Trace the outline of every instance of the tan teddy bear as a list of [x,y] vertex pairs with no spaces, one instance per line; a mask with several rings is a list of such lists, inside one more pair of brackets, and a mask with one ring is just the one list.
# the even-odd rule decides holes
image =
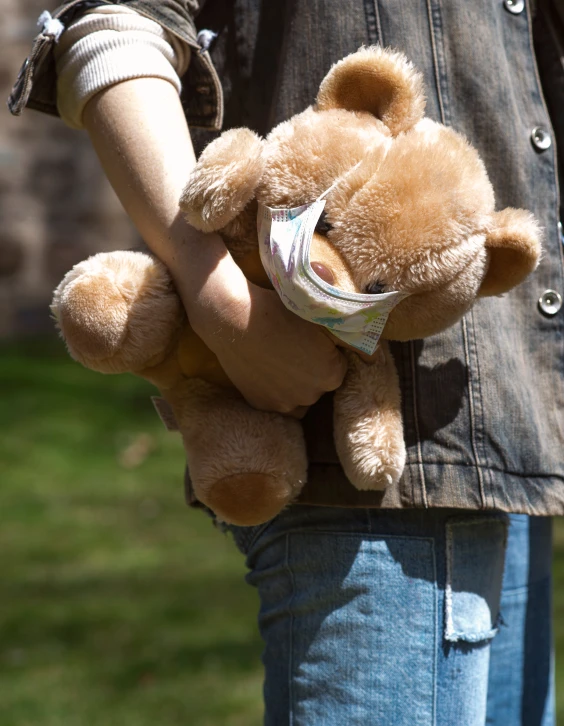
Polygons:
[[[269,283],[259,259],[257,239],[257,205],[288,209],[312,202],[328,190],[324,217],[314,236],[310,256],[312,270],[335,287],[358,293],[404,292],[409,294],[391,311],[381,338],[400,342],[432,335],[459,321],[479,296],[504,294],[535,269],[540,255],[539,229],[531,213],[511,208],[495,212],[493,190],[478,154],[459,133],[423,117],[425,104],[421,77],[401,53],[366,47],[337,63],[323,80],[315,105],[276,127],[264,141],[248,129],[228,130],[205,149],[189,179],[180,204],[190,223],[199,230],[220,232],[232,254],[249,279],[266,287]],[[95,255],[70,271],[54,293],[53,310],[71,355],[87,367],[106,373],[132,372],[154,382],[172,408],[184,441],[194,493],[224,521],[242,525],[258,524],[273,517],[298,495],[307,477],[307,462],[301,424],[291,417],[253,410],[228,380],[214,356],[190,328],[166,268],[158,261],[143,253],[119,252]],[[358,489],[381,489],[397,485],[405,463],[398,376],[386,342],[382,340],[370,362],[348,349],[349,368],[344,383],[335,394],[334,429],[337,452],[347,477]]]

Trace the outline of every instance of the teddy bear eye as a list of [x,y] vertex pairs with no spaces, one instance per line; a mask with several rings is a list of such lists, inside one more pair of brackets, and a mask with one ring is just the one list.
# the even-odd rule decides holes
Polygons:
[[315,230],[317,233],[326,236],[329,231],[333,228],[331,224],[327,221],[325,211],[323,211],[316,225]]
[[368,284],[365,288],[365,294],[380,294],[385,292],[385,284],[379,281],[375,281]]

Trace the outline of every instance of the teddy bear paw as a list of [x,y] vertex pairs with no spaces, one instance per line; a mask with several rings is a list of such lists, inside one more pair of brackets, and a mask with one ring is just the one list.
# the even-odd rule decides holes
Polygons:
[[[398,483],[405,465],[406,453],[404,444],[401,440],[383,450],[375,448],[370,451],[349,451],[349,456],[341,457],[344,470],[352,484],[359,490],[383,490]],[[344,458],[349,459],[343,462]]]

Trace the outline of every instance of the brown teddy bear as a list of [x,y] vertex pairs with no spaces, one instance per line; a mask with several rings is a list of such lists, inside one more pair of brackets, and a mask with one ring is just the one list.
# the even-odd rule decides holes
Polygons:
[[[536,266],[540,255],[539,228],[529,212],[510,208],[494,212],[494,194],[482,161],[466,139],[451,129],[425,118],[421,77],[402,54],[374,47],[361,49],[334,65],[322,82],[315,105],[276,127],[264,141],[248,129],[228,130],[205,149],[189,179],[180,204],[190,224],[203,231],[218,231],[249,280],[264,286],[270,285],[259,257],[256,213],[264,208],[287,209],[309,204],[326,192],[326,206],[311,243],[309,262],[318,277],[339,290],[378,296],[394,290],[407,295],[391,310],[375,354],[369,359],[348,349],[349,370],[334,398],[334,432],[337,451],[347,476],[358,489],[380,489],[397,485],[405,463],[398,377],[386,340],[406,341],[432,335],[457,322],[480,296],[499,295],[521,282]],[[246,526],[269,520],[298,495],[307,477],[307,460],[301,425],[296,418],[253,410],[231,384],[215,357],[189,327],[168,272],[160,262],[140,252],[101,253],[75,266],[56,289],[52,308],[71,355],[85,366],[105,373],[132,372],[154,382],[172,409],[183,439],[195,495],[224,521]]]

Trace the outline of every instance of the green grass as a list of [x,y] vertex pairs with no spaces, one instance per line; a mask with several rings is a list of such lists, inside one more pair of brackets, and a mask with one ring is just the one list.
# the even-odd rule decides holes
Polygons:
[[[155,391],[143,382],[128,376],[105,377],[85,370],[65,356],[61,343],[49,342],[4,345],[0,350],[1,403],[0,408],[0,726],[253,726],[262,722],[260,644],[255,625],[256,593],[243,582],[244,559],[203,513],[188,509],[184,503],[181,478],[183,455],[180,440],[163,429],[148,398]],[[557,653],[564,653],[564,525],[557,523],[554,564]],[[564,657],[556,660],[560,718],[564,720]]]
[[186,508],[182,489],[183,451],[178,437],[166,433],[148,400],[154,389],[130,376],[105,377],[84,370],[65,356],[60,343],[4,347],[0,352],[0,378],[3,382],[3,399],[0,411],[1,512],[0,543],[0,726],[140,726],[160,724],[248,726],[261,723],[261,644],[255,627],[256,595],[243,581],[244,561],[230,540],[215,529],[207,516]]

